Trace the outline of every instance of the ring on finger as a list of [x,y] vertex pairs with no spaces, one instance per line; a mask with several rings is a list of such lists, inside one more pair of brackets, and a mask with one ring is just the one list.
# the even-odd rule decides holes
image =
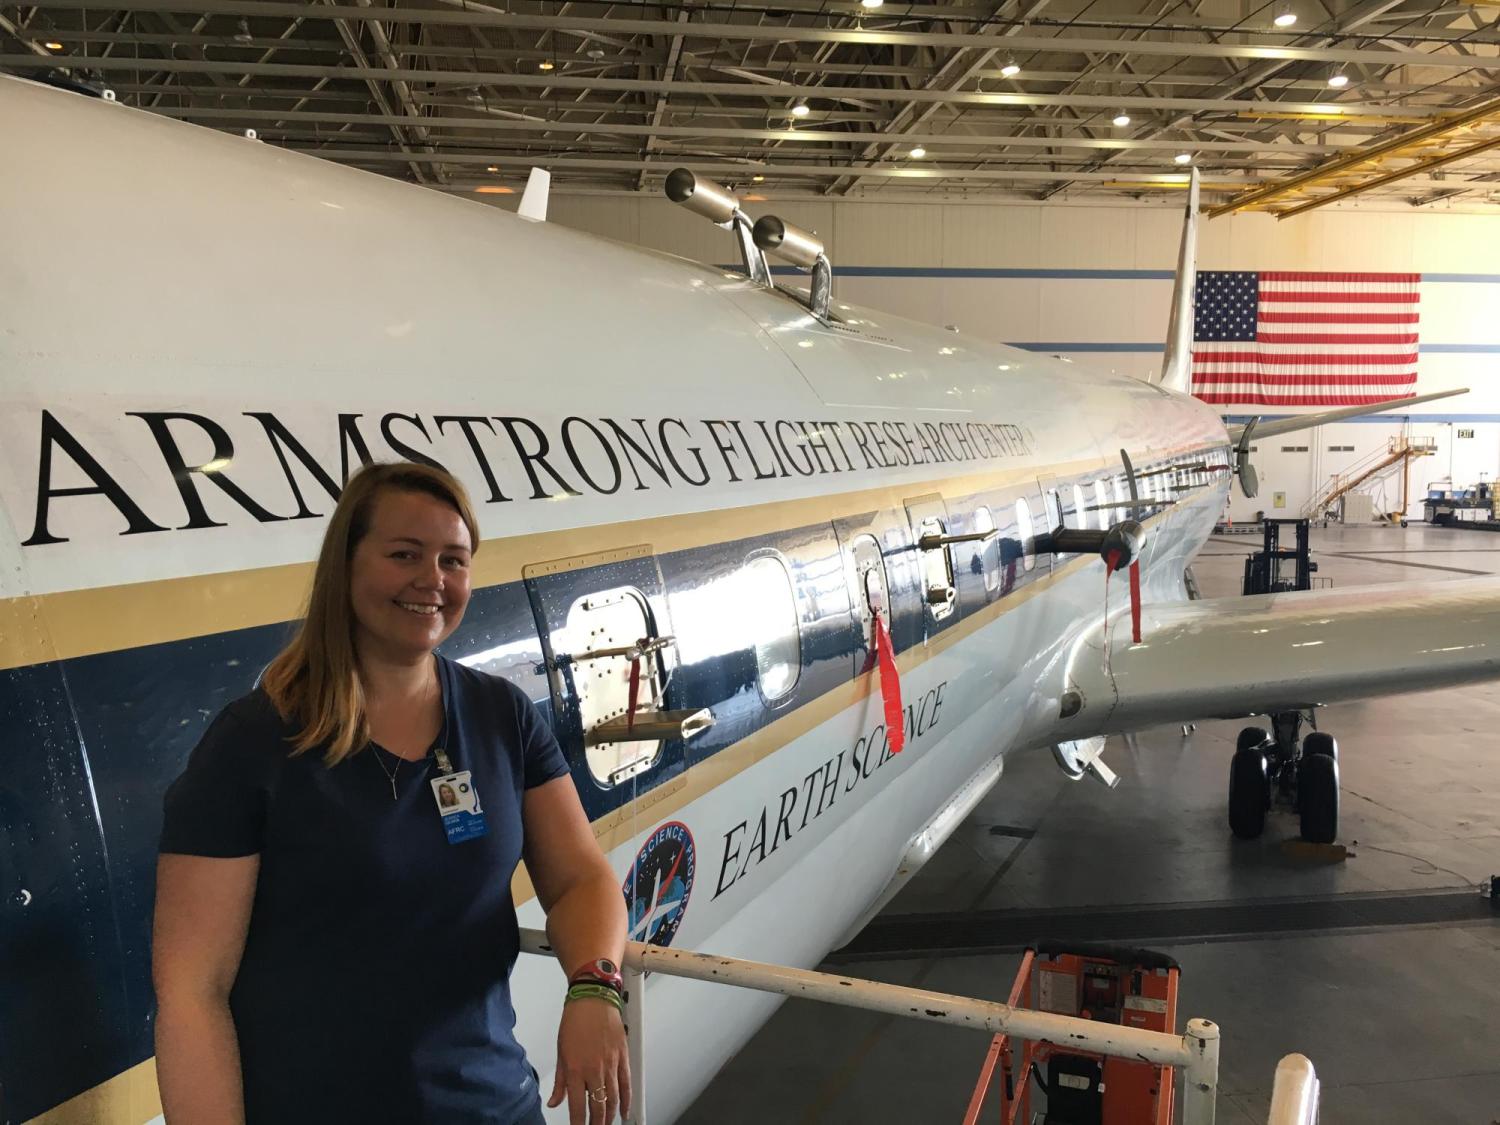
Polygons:
[[590,1091],[589,1096],[591,1100],[604,1105],[608,1100],[608,1086],[602,1085],[596,1090]]

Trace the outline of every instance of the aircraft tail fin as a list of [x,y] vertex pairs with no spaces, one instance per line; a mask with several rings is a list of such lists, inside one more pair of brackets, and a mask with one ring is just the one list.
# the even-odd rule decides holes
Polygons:
[[530,172],[517,213],[522,218],[539,222],[546,220],[550,183],[550,172],[539,167],[533,167]]
[[1195,167],[1191,173],[1170,316],[1166,346],[1159,382],[1166,389],[1186,393],[1190,391],[1194,293],[1196,277],[1197,240],[1200,180],[1198,171]]

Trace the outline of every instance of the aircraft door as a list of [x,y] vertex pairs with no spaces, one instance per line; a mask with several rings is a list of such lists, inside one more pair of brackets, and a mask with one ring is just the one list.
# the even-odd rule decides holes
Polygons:
[[649,545],[529,565],[522,572],[537,623],[560,742],[570,762],[582,792],[599,794],[638,776],[659,771],[682,756],[682,741],[706,730],[713,720],[707,711],[672,711],[672,672],[676,665],[675,644],[659,565]]

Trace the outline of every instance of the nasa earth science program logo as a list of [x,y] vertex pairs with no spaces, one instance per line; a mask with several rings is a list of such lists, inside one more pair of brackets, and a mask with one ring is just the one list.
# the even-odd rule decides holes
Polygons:
[[642,846],[622,887],[629,915],[630,939],[662,946],[669,945],[680,927],[694,882],[696,862],[694,841],[688,827],[674,820],[656,828]]

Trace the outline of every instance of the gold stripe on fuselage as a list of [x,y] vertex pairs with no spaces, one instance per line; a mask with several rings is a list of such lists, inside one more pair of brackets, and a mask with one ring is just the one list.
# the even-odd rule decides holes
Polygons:
[[162,1115],[154,1056],[84,1092],[29,1120],[25,1125],[140,1125]]
[[[312,561],[278,566],[68,591],[0,600],[0,669],[116,651],[294,620],[303,608],[313,573]],[[541,561],[647,544],[660,555],[881,510],[900,510],[912,496],[938,491],[950,498],[1020,485],[1035,487],[1039,477],[1070,477],[1118,466],[1111,458],[881,486],[870,489],[486,540],[474,560],[473,582],[476,589],[521,580],[524,567]],[[1160,450],[1158,456],[1170,456],[1202,446]]]

